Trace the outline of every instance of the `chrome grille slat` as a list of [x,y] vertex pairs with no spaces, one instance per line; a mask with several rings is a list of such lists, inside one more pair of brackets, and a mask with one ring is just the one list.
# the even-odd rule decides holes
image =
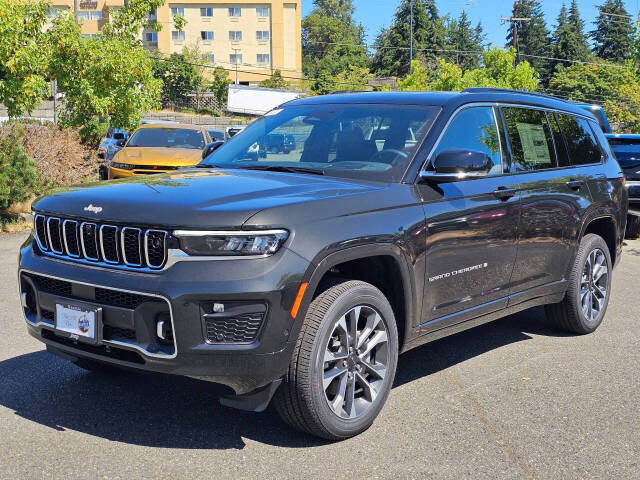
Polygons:
[[35,226],[36,239],[41,250],[45,251],[49,249],[48,244],[47,235],[46,216],[39,214],[35,216],[34,222]]
[[62,223],[62,228],[64,248],[66,254],[73,258],[80,258],[81,254],[78,239],[78,222],[74,220],[65,219]]
[[98,246],[97,242],[98,238],[97,224],[89,222],[83,222],[80,227],[81,231],[81,240],[83,257],[88,260],[95,261],[99,261]]
[[[144,235],[144,251],[146,263],[150,268],[161,268],[166,261],[166,250],[165,246],[167,241],[167,231],[148,229]],[[161,247],[156,247],[154,244],[150,245],[150,242],[155,242],[155,240],[161,238]],[[159,254],[161,254],[161,261],[157,261]]]
[[[100,228],[100,248],[103,260],[107,263],[112,264],[120,264],[120,255],[118,247],[118,236],[119,230],[117,226],[113,225],[102,225]],[[105,235],[107,235],[107,239],[105,243]],[[106,229],[107,233],[104,233]]]
[[50,247],[51,251],[57,254],[64,254],[63,245],[60,233],[60,219],[56,217],[49,217],[47,220],[47,229],[48,243]]
[[141,245],[142,233],[141,229],[134,227],[122,227],[120,238],[121,240],[121,248],[123,261],[126,265],[131,266],[138,267],[142,266],[142,258]]

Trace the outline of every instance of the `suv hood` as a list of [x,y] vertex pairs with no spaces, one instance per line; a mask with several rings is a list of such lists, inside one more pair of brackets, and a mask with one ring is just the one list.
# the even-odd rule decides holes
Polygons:
[[191,166],[202,162],[202,149],[176,148],[148,147],[126,147],[118,153],[114,159],[117,162],[138,165],[180,166]]
[[102,222],[125,223],[144,226],[207,228],[237,228],[258,212],[267,208],[326,199],[374,191],[384,187],[336,178],[302,174],[242,170],[191,170],[186,171],[88,184],[60,189],[34,203],[33,208],[36,212],[86,219]]

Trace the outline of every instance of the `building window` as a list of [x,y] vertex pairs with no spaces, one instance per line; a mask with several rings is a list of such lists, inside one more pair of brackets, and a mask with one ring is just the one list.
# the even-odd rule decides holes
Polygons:
[[230,62],[232,65],[241,64],[242,64],[242,54],[230,54]]
[[185,32],[183,31],[173,31],[171,32],[172,36],[172,40],[175,42],[183,42],[185,39]]
[[102,20],[102,11],[94,10],[96,11],[83,11],[77,12],[77,18],[81,20]]
[[209,62],[214,63],[215,63],[215,55],[213,54],[209,54],[208,57]]
[[268,54],[257,54],[257,63],[260,64],[269,64],[270,62],[270,55]]
[[211,7],[202,7],[204,8],[200,8],[200,16],[203,17],[212,17],[213,15],[213,8]]
[[259,41],[268,41],[270,38],[270,32],[268,31],[257,31],[256,34],[256,39]]
[[145,35],[145,41],[149,43],[157,43],[158,41],[158,36],[157,32],[146,32]]
[[268,7],[257,7],[256,9],[256,13],[257,17],[269,17],[270,15],[270,8]]
[[229,31],[229,40],[232,41],[241,41],[242,39],[242,31]]
[[184,7],[171,7],[171,15],[174,16],[179,16],[184,17]]
[[213,41],[214,39],[214,32],[212,31],[201,31],[201,39],[204,41]]
[[241,8],[239,7],[231,7],[229,8],[228,9],[228,13],[230,17],[241,17]]

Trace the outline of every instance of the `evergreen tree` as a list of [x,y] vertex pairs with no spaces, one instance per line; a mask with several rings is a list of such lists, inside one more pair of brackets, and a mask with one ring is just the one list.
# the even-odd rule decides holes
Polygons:
[[[576,0],[573,0],[568,11],[563,2],[557,21],[556,29],[552,37],[552,55],[554,58],[579,61],[586,61],[590,53],[586,38],[583,31],[583,23],[580,17]],[[570,63],[556,60],[552,64],[551,74],[559,69],[570,65]]]
[[[517,48],[520,54],[526,57],[518,60],[526,59],[540,75],[543,79],[547,78],[551,67],[550,62],[546,59],[536,57],[544,56],[548,57],[550,52],[550,34],[546,26],[541,0],[519,0],[513,13],[513,16],[521,17],[532,19],[528,21],[519,22],[517,34]],[[507,38],[507,48],[513,44],[514,28],[513,21],[509,27]]]
[[624,6],[623,0],[607,0],[603,5],[598,6],[599,14],[594,23],[596,28],[591,33],[591,37],[594,42],[593,53],[603,59],[615,62],[621,62],[627,59],[631,58],[634,28],[631,16],[627,12]]
[[311,88],[314,92],[322,94],[339,89],[334,78],[351,67],[367,68],[370,62],[365,41],[365,34],[364,27],[353,20],[354,11],[353,0],[314,0],[314,8],[308,17],[302,20],[303,73],[312,80]]
[[[465,11],[463,10],[458,19],[449,19],[446,23],[446,49],[453,52],[447,55],[448,60],[455,63],[464,71],[480,67],[482,56],[483,44],[485,37],[480,23],[473,29]],[[468,51],[477,51],[477,54],[469,54]]]
[[[400,76],[409,72],[410,20],[410,0],[402,0],[395,13],[392,25],[379,33],[375,43],[377,49],[372,62],[372,71],[379,76]],[[434,0],[414,0],[413,11],[413,19],[414,33],[413,37],[414,51],[414,58],[435,64],[435,58],[443,53],[438,50],[443,50],[445,46],[445,28],[439,16]]]

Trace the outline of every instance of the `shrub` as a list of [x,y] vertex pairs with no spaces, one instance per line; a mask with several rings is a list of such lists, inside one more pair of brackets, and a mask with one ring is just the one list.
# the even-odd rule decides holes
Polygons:
[[6,133],[0,137],[0,209],[6,209],[12,204],[29,200],[32,196],[40,191],[42,187],[33,159],[27,155],[22,144],[24,137],[24,128],[19,125],[12,125]]
[[80,136],[82,143],[92,147],[97,148],[101,140],[106,134],[109,126],[107,122],[100,122],[94,119],[87,122],[80,130]]

